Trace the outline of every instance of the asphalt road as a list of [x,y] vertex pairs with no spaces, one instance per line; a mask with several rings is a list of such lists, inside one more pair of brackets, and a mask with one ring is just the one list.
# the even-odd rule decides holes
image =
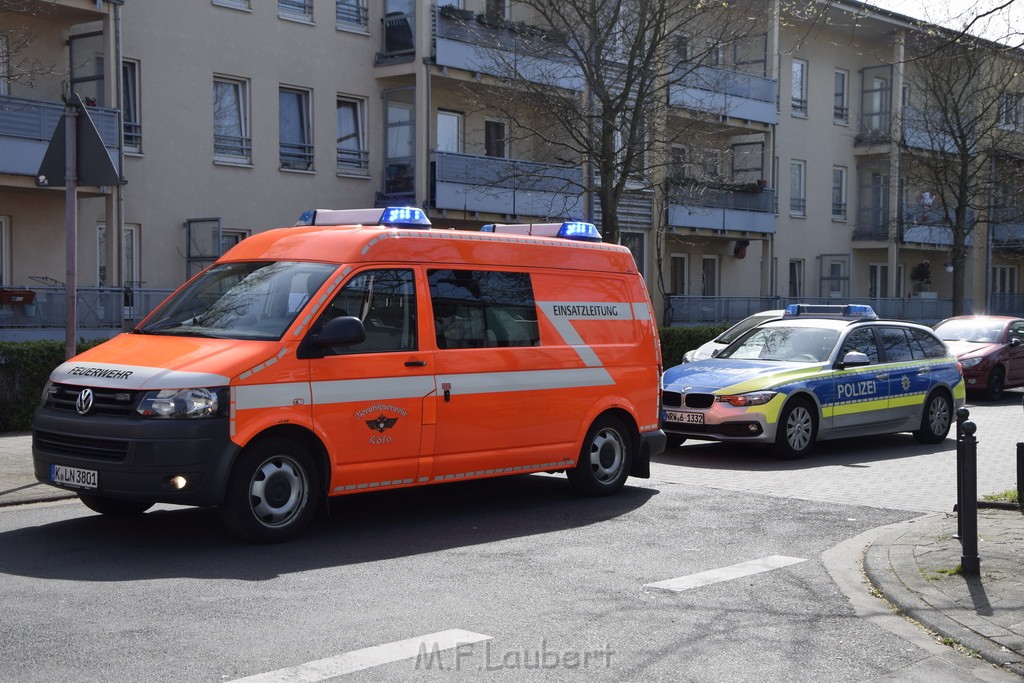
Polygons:
[[[765,453],[716,444],[688,444],[658,457],[649,480],[634,480],[615,498],[587,499],[572,494],[563,476],[536,475],[348,497],[333,501],[330,514],[298,541],[276,546],[248,546],[225,534],[214,511],[163,506],[132,521],[99,517],[73,501],[0,509],[0,679],[14,681],[224,681],[262,675],[258,680],[312,680],[344,675],[344,680],[828,681],[1000,679],[1001,673],[946,648],[938,655],[919,637],[900,635],[863,616],[839,586],[860,580],[850,567],[839,583],[826,556],[872,529],[952,506],[955,477],[952,439],[936,449],[918,446],[911,436],[822,444],[816,456],[796,463],[773,461]],[[1014,435],[1021,418],[1020,393],[971,411],[979,429],[980,492],[1011,488]],[[677,578],[683,591],[651,586]]]

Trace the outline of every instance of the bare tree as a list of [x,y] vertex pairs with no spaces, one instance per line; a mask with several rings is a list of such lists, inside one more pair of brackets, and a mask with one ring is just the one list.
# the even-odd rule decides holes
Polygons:
[[59,70],[56,65],[45,62],[37,57],[30,56],[29,48],[33,39],[32,28],[26,20],[33,17],[45,17],[53,11],[54,0],[0,0],[0,66],[6,65],[7,73],[0,73],[0,78],[6,78],[9,83],[31,87],[38,76],[64,75],[65,71]]
[[671,0],[521,0],[516,4],[532,15],[531,26],[511,26],[521,37],[513,44],[489,54],[490,64],[480,70],[498,76],[494,88],[468,85],[460,100],[498,114],[510,122],[509,138],[529,147],[535,159],[585,166],[581,187],[597,202],[587,214],[592,217],[599,210],[602,235],[607,242],[619,241],[619,207],[626,193],[649,191],[662,181],[672,160],[668,150],[673,142],[694,143],[695,139],[707,135],[708,120],[716,120],[715,112],[706,110],[686,121],[670,113],[669,90],[695,75],[701,65],[716,63],[724,52],[742,53],[741,39],[765,28],[766,4],[761,0],[743,0],[737,3],[702,3]]
[[[1007,177],[1018,166],[1000,161],[1023,153],[1018,125],[1010,117],[1019,116],[1023,59],[997,45],[964,37],[951,41],[945,36],[917,36],[907,51],[913,56],[906,66],[909,101],[905,104],[901,148],[903,155],[903,177],[908,192],[917,192],[928,210],[930,230],[948,235],[953,271],[953,315],[965,313],[965,269],[976,225],[984,215],[991,222],[998,213],[991,210],[999,191],[1019,195],[1024,176]],[[903,225],[903,235],[906,239],[908,230],[921,228]]]

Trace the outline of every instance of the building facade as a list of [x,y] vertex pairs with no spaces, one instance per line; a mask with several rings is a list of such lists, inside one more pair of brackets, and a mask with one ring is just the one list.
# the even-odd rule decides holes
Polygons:
[[[147,0],[55,0],[0,15],[0,156],[0,287],[33,289],[40,300],[34,310],[0,302],[0,328],[8,339],[19,329],[59,325],[67,268],[67,194],[62,187],[39,187],[37,171],[70,93],[80,95],[124,184],[79,187],[76,219],[77,281],[94,318],[119,327],[124,317],[136,317],[239,240],[255,232],[293,224],[304,209],[415,204],[426,208],[436,228],[478,229],[481,224],[579,218],[601,222],[595,179],[586,159],[559,158],[541,138],[522,133],[547,117],[544,111],[512,115],[506,103],[509,64],[524,78],[573,92],[585,90],[581,74],[537,56],[547,36],[524,5],[506,0],[464,0],[440,6],[421,0],[206,0],[184,3]],[[936,198],[949,196],[906,172],[914,140],[906,53],[923,26],[910,18],[841,0],[816,17],[814,31],[786,16],[778,2],[764,3],[758,26],[706,50],[695,49],[700,36],[686,36],[696,64],[666,88],[666,113],[650,124],[667,162],[651,168],[618,204],[619,240],[631,248],[666,323],[724,322],[787,300],[920,300],[952,297],[950,213]],[[1017,219],[1019,185],[1006,184],[987,201],[960,267],[973,311],[1011,309],[1020,286],[1018,262],[1024,222]],[[1020,84],[1010,82],[998,115],[1002,131],[1024,126]],[[910,276],[923,260],[932,266],[927,292]],[[1007,153],[992,168],[1014,167],[1019,157]]]

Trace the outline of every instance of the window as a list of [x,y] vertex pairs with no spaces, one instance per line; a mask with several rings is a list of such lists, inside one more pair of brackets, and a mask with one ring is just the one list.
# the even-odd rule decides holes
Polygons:
[[459,153],[463,152],[463,117],[460,113],[448,111],[438,111],[437,118],[437,150],[441,152]]
[[538,322],[530,275],[526,273],[442,269],[427,271],[438,349],[535,346],[540,343]]
[[124,148],[126,152],[141,153],[141,125],[139,115],[139,62],[132,60],[122,60],[122,84],[123,90],[122,101],[122,109]]
[[507,19],[509,12],[509,0],[485,0],[485,15],[503,19]]
[[924,358],[924,352],[918,347],[917,353],[911,346],[911,341],[903,328],[885,327],[880,327],[879,331],[887,362],[891,363],[914,360],[915,355],[919,358]]
[[6,35],[0,35],[0,96],[9,95],[9,80],[10,76],[9,69],[8,44]]
[[104,36],[101,31],[71,35],[68,40],[71,76],[70,83],[72,92],[79,94],[86,105],[104,107],[104,84],[105,76],[104,53]]
[[844,358],[848,352],[854,351],[862,353],[866,355],[871,363],[879,363],[879,357],[877,345],[873,328],[866,327],[853,330],[847,337],[844,342],[839,355],[840,359]]
[[704,256],[702,259],[702,279],[701,296],[718,296],[718,291],[717,283],[718,279],[718,258],[715,256]]
[[[352,277],[342,288],[326,308],[317,324],[317,328],[338,316],[353,316],[362,319],[367,338],[361,343],[331,350],[336,355],[345,355],[359,353],[374,353],[415,350],[418,346],[416,331],[416,301],[413,270],[405,269],[381,269],[361,272]],[[298,306],[306,304],[304,299]]]
[[[139,224],[124,224],[122,231],[122,239],[120,247],[120,259],[121,263],[120,274],[121,281],[125,286],[136,287],[141,286],[138,252],[140,229]],[[117,286],[115,282],[111,282],[108,278],[106,256],[107,249],[106,238],[106,226],[101,224],[97,228],[97,283],[99,287]]]
[[9,285],[13,284],[11,270],[12,270],[11,237],[10,219],[6,216],[0,216],[0,285]]
[[368,9],[366,4],[366,0],[336,0],[336,27],[339,29],[355,29],[363,31],[368,30]]
[[1007,265],[998,265],[992,267],[992,294],[1013,294],[1017,293],[1017,286],[1018,270],[1017,266]]
[[847,215],[847,204],[846,200],[847,184],[847,169],[840,167],[834,167],[832,174],[832,218],[835,220],[845,220]]
[[806,162],[801,160],[792,160],[791,165],[790,204],[790,214],[793,216],[806,216]]
[[806,117],[807,113],[807,62],[803,60],[793,59],[792,64],[791,103],[791,109],[794,116]]
[[505,122],[493,120],[485,120],[485,156],[500,158],[507,158],[508,154],[507,143],[507,128]]
[[687,275],[688,257],[685,255],[671,255],[671,262],[670,271],[669,294],[685,295],[687,292]]
[[314,159],[311,130],[310,91],[291,88],[279,88],[279,126],[280,148],[280,168],[290,170],[312,171]]
[[414,193],[415,184],[414,171],[414,147],[415,125],[414,108],[412,102],[414,88],[399,88],[385,92],[385,166],[384,195],[410,195]]
[[646,272],[646,241],[644,233],[634,232],[620,231],[620,236],[619,243],[629,249],[633,256],[639,273],[644,276]]
[[278,16],[283,19],[312,22],[313,18],[313,0],[278,0]]
[[336,116],[337,134],[337,172],[342,173],[358,173],[365,174],[368,170],[368,153],[365,136],[365,113],[366,109],[364,100],[339,96],[337,100],[337,112]]
[[801,259],[794,259],[789,261],[789,298],[804,298],[804,261]]
[[845,255],[824,255],[820,257],[821,284],[820,289],[823,293],[818,296],[827,296],[831,298],[848,298],[849,280],[849,257]]
[[837,68],[834,75],[834,122],[844,124],[848,123],[849,119],[848,90],[848,72]]
[[248,82],[241,80],[222,78],[215,78],[213,84],[214,148],[214,157],[216,161],[250,164],[252,159],[252,145],[249,127],[249,95]]
[[869,298],[885,298],[889,297],[888,290],[888,265],[879,263],[871,263],[869,266]]
[[1022,121],[1024,118],[1024,97],[1020,94],[1016,93],[1002,92],[999,97],[998,124],[1001,128],[1016,130],[1021,127]]

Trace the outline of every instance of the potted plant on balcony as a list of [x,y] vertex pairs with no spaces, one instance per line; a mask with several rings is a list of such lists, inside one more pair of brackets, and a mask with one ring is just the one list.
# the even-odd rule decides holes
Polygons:
[[920,296],[925,293],[929,293],[929,289],[932,279],[930,263],[926,258],[913,267],[910,273],[910,278],[914,281],[916,293]]

